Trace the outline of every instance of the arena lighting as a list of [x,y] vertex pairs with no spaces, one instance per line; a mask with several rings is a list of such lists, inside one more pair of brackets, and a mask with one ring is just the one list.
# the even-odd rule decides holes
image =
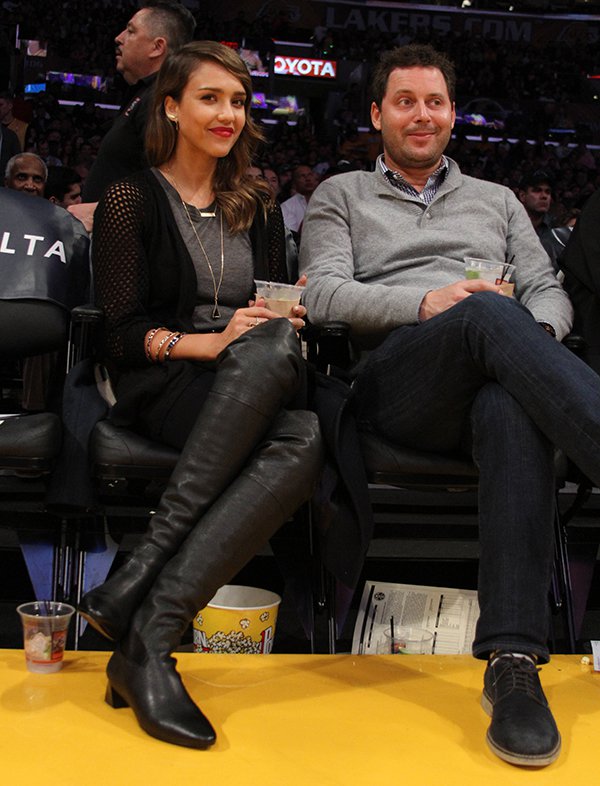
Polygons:
[[[538,144],[538,140],[530,139],[522,139],[515,137],[486,137],[474,134],[465,136],[466,139],[470,141],[479,141],[500,142],[505,141],[511,144],[517,144],[523,142],[523,141],[532,146]],[[600,150],[600,144],[586,144],[586,147],[590,150]],[[544,145],[556,147],[560,142],[549,140],[545,140]],[[566,147],[573,149],[577,147],[577,142],[566,142]],[[456,133],[452,133],[451,138],[456,140],[458,137]]]
[[285,46],[297,48],[303,48],[312,49],[313,45],[312,43],[301,42],[280,40],[276,39],[272,39],[274,44],[280,46]]
[[[261,118],[261,124],[270,125],[277,125],[280,123],[280,119]],[[296,126],[298,121],[288,119],[284,120],[288,126]]]
[[48,71],[46,74],[46,83],[57,83],[70,86],[85,87],[93,89],[100,92],[107,92],[107,82],[106,78],[99,75],[91,74],[81,74],[69,72]]
[[[86,102],[82,100],[59,99],[58,101],[59,105],[72,107],[77,106],[83,106]],[[112,104],[104,103],[93,102],[95,106],[101,109],[116,111],[120,110],[120,105],[116,104]]]

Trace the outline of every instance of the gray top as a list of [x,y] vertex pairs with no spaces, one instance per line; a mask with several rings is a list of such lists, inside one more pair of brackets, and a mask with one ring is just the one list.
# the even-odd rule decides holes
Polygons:
[[[218,320],[212,318],[214,303],[214,287],[206,260],[191,226],[178,193],[158,169],[152,168],[153,172],[167,194],[177,225],[194,264],[198,285],[198,297],[193,316],[194,327],[200,332],[224,329],[236,309],[247,305],[248,298],[253,295],[254,283],[254,269],[251,243],[247,232],[231,233],[224,221],[224,271],[222,284],[219,290],[218,303],[221,316]],[[214,205],[201,210],[188,204],[188,211],[210,262],[217,285],[219,280],[221,265],[220,216],[218,209],[214,217],[201,217],[200,212],[214,212]]]
[[429,206],[393,187],[378,168],[373,172],[358,171],[335,176],[322,183],[311,197],[303,226],[299,269],[309,275],[303,300],[310,320],[317,325],[334,319],[350,323],[354,335],[378,340],[395,327],[417,323],[419,307],[426,293],[464,278],[464,257],[473,256],[503,263],[512,260],[514,265],[515,296],[530,310],[537,321],[551,323],[560,341],[569,331],[572,323],[572,308],[568,298],[554,274],[550,261],[539,240],[523,207],[511,190],[503,186],[463,175],[454,161],[448,159],[449,173]]

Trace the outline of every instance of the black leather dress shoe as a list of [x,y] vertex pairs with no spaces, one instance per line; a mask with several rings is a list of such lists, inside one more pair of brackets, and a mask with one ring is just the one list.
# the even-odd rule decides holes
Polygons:
[[498,653],[488,664],[484,677],[484,690],[482,696],[482,706],[493,719],[486,735],[488,744],[495,754],[509,763],[531,767],[548,765],[556,759],[560,751],[561,738],[539,680],[538,669],[531,659],[507,653]]
[[216,742],[216,734],[214,728],[189,696],[175,667],[175,659],[169,656],[148,657],[142,665],[127,658],[117,646],[107,665],[107,674],[109,681],[106,694],[106,702],[115,709],[131,707],[141,728],[153,737],[175,745],[205,750]]

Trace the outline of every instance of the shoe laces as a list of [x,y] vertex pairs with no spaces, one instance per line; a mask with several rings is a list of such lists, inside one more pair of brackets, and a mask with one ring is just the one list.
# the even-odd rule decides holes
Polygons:
[[522,693],[542,704],[538,674],[540,670],[527,658],[514,656],[510,654],[498,656],[494,667],[495,675],[493,682],[498,694],[498,698],[502,698],[512,692]]

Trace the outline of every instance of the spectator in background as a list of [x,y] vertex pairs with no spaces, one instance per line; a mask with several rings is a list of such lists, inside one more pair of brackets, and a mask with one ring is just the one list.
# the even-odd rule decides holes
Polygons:
[[[304,285],[305,281],[304,277],[298,281],[298,251],[296,239],[290,229],[286,225],[285,229],[286,255],[286,264],[290,281],[297,281],[298,285]],[[267,179],[265,173],[267,171],[256,165],[251,165],[246,168],[246,176],[252,180],[264,182],[268,184],[276,202],[276,196],[271,185]],[[276,177],[276,173],[272,170],[268,170]]]
[[299,235],[308,203],[319,182],[318,178],[310,167],[305,164],[300,164],[293,169],[292,180],[292,187],[294,191],[294,195],[282,203],[281,207],[285,225],[293,232]]
[[517,194],[518,198],[522,202],[541,243],[551,260],[555,271],[558,271],[558,257],[563,250],[566,242],[560,238],[553,229],[550,217],[550,212],[552,205],[552,195],[554,179],[551,174],[543,170],[538,170],[523,176]]
[[19,144],[19,141],[16,134],[8,128],[0,124],[0,172],[5,172],[9,160],[20,153],[22,149]]
[[360,135],[356,127],[351,127],[346,132],[343,140],[339,146],[339,153],[342,158],[352,161],[357,161],[364,160],[367,155],[367,146],[366,139]]
[[600,375],[600,189],[589,199],[578,217],[565,251],[561,259],[561,267],[565,272],[564,286],[570,297],[575,310],[574,332],[584,338],[582,358]]
[[9,91],[0,91],[0,122],[4,128],[7,128],[16,134],[19,142],[19,148],[22,152],[25,148],[25,141],[28,124],[20,119],[15,117],[13,113],[13,94]]
[[84,183],[83,197],[84,203],[70,209],[86,226],[91,228],[96,203],[108,185],[147,166],[144,150],[144,138],[152,85],[169,50],[175,50],[192,39],[195,28],[195,21],[188,8],[172,0],[147,0],[128,22],[126,27],[116,38],[116,67],[132,90],[119,115],[103,139],[96,159]]
[[90,141],[82,139],[77,141],[74,159],[74,167],[81,176],[84,183],[95,161],[95,157],[92,146]]
[[263,169],[263,175],[271,190],[274,199],[278,199],[280,192],[280,182],[279,177],[276,171],[268,166]]
[[535,230],[540,235],[544,228],[550,226],[549,213],[552,203],[552,193],[554,180],[551,174],[543,170],[538,170],[527,174],[523,177],[519,185],[517,196],[523,204]]
[[47,177],[47,168],[45,163],[37,154],[31,153],[21,153],[14,156],[8,161],[5,174],[5,183],[6,187],[24,192],[33,196],[43,197],[45,184]]
[[62,166],[62,162],[61,159],[51,153],[48,139],[44,138],[39,140],[37,147],[37,152],[40,157],[45,162],[47,166]]
[[[279,184],[280,188],[279,195],[279,199],[280,203],[289,199],[292,194],[292,167],[284,163],[278,163],[277,160],[273,163],[276,167],[279,178]],[[285,157],[283,157],[283,161],[285,161]]]
[[264,180],[263,170],[259,167],[255,165],[251,165],[247,167],[245,175],[252,180]]
[[82,200],[81,193],[81,189],[82,178],[75,170],[69,167],[57,166],[50,166],[48,169],[48,175],[45,187],[44,194],[45,198],[54,203],[66,209],[72,205],[80,204]]

